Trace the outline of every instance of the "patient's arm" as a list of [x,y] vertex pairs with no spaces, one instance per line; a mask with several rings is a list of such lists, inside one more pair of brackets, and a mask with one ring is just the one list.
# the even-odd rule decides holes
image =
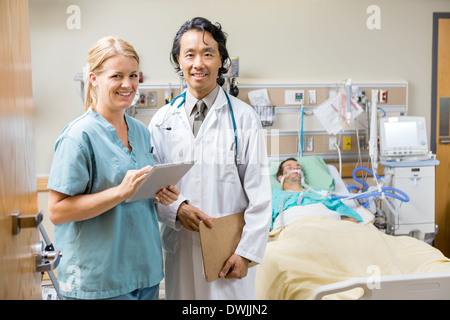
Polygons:
[[358,223],[358,221],[354,218],[345,216],[341,216],[341,220],[344,220],[356,223]]

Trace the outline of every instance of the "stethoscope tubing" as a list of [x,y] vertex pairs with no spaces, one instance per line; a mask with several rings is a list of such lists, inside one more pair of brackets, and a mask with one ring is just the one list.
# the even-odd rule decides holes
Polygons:
[[[235,144],[235,157],[238,164],[239,160],[237,130],[234,114],[232,106],[231,101],[228,94],[224,91],[230,111],[231,118],[234,132]],[[186,99],[186,91],[184,91],[173,99],[169,105],[174,106],[175,102],[181,98],[181,101],[176,108],[174,112],[168,117],[164,117],[163,121],[156,127],[160,128],[170,117],[172,117],[177,109],[178,109],[185,103]],[[171,130],[171,128],[166,128],[167,130]]]

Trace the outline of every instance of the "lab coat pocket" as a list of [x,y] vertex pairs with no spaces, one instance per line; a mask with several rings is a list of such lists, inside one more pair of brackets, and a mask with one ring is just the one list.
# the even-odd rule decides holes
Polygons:
[[233,184],[237,184],[239,182],[239,178],[236,165],[234,156],[235,156],[234,150],[222,150],[222,154],[221,161],[217,167],[218,174],[217,177],[217,182]]

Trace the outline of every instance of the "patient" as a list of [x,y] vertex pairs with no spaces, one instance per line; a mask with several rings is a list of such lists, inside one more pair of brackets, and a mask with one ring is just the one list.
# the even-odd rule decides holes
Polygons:
[[278,181],[280,181],[283,190],[272,189],[273,210],[272,208],[272,225],[279,213],[280,209],[280,202],[283,201],[282,210],[283,212],[291,207],[301,205],[301,206],[316,203],[322,203],[329,209],[337,212],[341,215],[341,220],[345,220],[357,223],[361,222],[362,218],[351,208],[343,203],[339,200],[332,200],[314,191],[305,189],[303,173],[302,173],[300,165],[295,158],[289,158],[280,163],[277,174]]
[[277,173],[277,177],[281,184],[283,190],[290,191],[295,191],[302,192],[302,180],[303,174],[296,170],[302,170],[302,168],[295,158],[288,158],[282,162],[279,166]]

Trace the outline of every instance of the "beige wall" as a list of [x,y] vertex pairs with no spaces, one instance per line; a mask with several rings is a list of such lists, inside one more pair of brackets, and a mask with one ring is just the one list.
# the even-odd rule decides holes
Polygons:
[[[409,85],[409,115],[426,116],[430,126],[431,75],[432,12],[450,11],[450,0],[383,0],[375,1],[353,0],[289,0],[267,1],[239,0],[126,0],[30,0],[30,15],[33,88],[35,109],[37,152],[37,173],[48,174],[52,160],[54,143],[64,125],[85,111],[72,78],[85,64],[87,52],[97,38],[106,35],[117,35],[132,43],[142,57],[141,70],[144,74],[145,83],[178,85],[179,81],[169,62],[171,42],[180,25],[187,20],[198,15],[220,22],[229,36],[228,46],[231,55],[240,57],[240,83],[292,83],[339,82],[351,77],[353,81],[385,82],[404,79]],[[369,30],[365,24],[370,15],[366,11],[370,4],[377,4],[381,10],[381,30]],[[80,29],[70,30],[65,23],[71,14],[65,11],[72,3],[80,7]]]
[[[240,57],[240,74],[239,83],[289,84],[327,82],[340,82],[349,78],[356,82],[372,82],[407,81],[409,86],[408,97],[409,115],[426,116],[430,129],[432,22],[432,12],[450,12],[450,0],[291,0],[264,1],[248,0],[64,0],[30,0],[30,16],[33,90],[35,111],[35,123],[37,150],[37,174],[48,175],[52,161],[54,143],[60,132],[67,123],[85,111],[73,80],[75,73],[80,72],[85,63],[88,50],[97,39],[106,35],[116,35],[132,43],[141,56],[141,68],[147,84],[178,85],[179,81],[169,62],[169,54],[173,37],[181,24],[195,16],[204,16],[215,22],[219,21],[229,36],[228,46],[230,55]],[[366,13],[367,6],[377,4],[381,10],[381,30],[369,30],[365,24],[370,15]],[[71,14],[66,12],[69,5],[78,5],[80,9],[80,29],[70,30],[65,23]],[[39,207],[46,214],[47,192],[39,194]],[[46,220],[46,230],[52,235],[51,224]]]

